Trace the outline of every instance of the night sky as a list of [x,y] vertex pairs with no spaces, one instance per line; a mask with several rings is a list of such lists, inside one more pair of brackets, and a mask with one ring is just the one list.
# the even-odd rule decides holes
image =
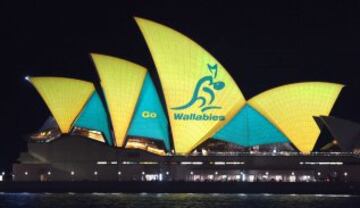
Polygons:
[[342,83],[346,85],[332,112],[332,115],[360,122],[360,87],[359,83],[360,57],[360,9],[358,3],[341,1],[227,1],[223,0],[173,1],[119,1],[115,4],[99,1],[95,4],[85,1],[81,3],[56,3],[48,1],[19,1],[0,1],[0,26],[1,94],[1,124],[0,167],[5,168],[16,158],[25,145],[22,136],[38,130],[50,113],[33,87],[23,79],[26,75],[37,76],[67,76],[97,82],[98,78],[88,53],[93,52],[111,55],[131,60],[148,68],[158,86],[159,82],[154,65],[146,45],[132,16],[138,16],[147,18],[169,26],[185,34],[204,47],[219,60],[237,82],[246,98],[250,98],[255,95],[270,88],[288,83],[306,81],[324,81]]

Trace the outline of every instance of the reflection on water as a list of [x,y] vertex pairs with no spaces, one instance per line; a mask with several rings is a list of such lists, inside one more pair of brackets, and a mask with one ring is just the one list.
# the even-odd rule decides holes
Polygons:
[[18,194],[4,193],[0,193],[0,207],[12,207],[16,208],[20,207],[33,208],[61,208],[65,207],[70,208],[97,207],[104,207],[108,208],[115,207],[119,208],[123,207],[134,208],[154,208],[158,207],[167,208],[237,208],[266,208],[282,208],[284,207],[299,208],[309,207],[314,208],[358,208],[360,205],[360,196],[340,195],[298,195],[294,194],[284,195],[262,194],[171,194],[162,193],[160,194],[149,194],[145,193],[137,194],[107,193],[80,194],[74,193],[58,194],[46,193],[38,194],[22,193]]

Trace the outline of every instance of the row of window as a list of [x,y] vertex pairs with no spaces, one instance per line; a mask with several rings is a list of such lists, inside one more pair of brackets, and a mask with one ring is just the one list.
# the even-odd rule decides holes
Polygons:
[[299,162],[300,165],[343,165],[343,162]]
[[[121,164],[126,165],[137,164],[152,165],[159,164],[159,162],[153,161],[142,161],[138,162],[134,161],[123,161],[119,162],[117,161],[97,161],[96,165],[114,165]],[[211,165],[244,165],[245,163],[246,162],[238,161],[226,161],[228,162],[222,161],[212,161],[208,163]],[[201,161],[183,161],[181,162],[170,162],[170,164],[191,165],[202,165],[205,163]]]
[[[159,164],[159,162],[153,161],[142,161],[138,162],[134,161],[120,161],[122,162],[114,161],[97,161],[96,165],[109,165],[107,164],[115,165],[119,164],[128,165],[134,164],[153,165]],[[246,163],[242,161],[210,161],[209,164],[212,165],[243,165]],[[319,162],[299,162],[300,165],[343,165],[343,162],[332,162],[323,161]],[[190,165],[202,165],[205,163],[202,161],[183,161],[181,162],[170,162],[170,164]]]

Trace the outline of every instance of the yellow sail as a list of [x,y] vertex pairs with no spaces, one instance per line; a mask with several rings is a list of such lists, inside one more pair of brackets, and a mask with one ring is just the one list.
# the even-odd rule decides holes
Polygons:
[[57,122],[62,133],[68,133],[71,129],[71,127],[73,122],[95,90],[92,83],[80,80],[70,78],[56,77],[32,77],[28,79],[33,85],[39,93],[47,105],[50,111],[54,117]]
[[254,97],[247,102],[266,117],[283,132],[300,151],[304,153],[308,153],[311,152],[315,144],[320,133],[320,131],[312,116],[329,115],[330,112],[343,86],[344,85],[322,82],[305,82],[286,85],[271,89],[260,94]]
[[238,112],[241,107],[245,104],[245,100],[240,90],[232,78],[221,64],[210,54],[199,45],[182,34],[172,29],[157,23],[141,18],[135,18],[150,50],[159,74],[167,106],[172,132],[175,149],[177,154],[186,154],[213,135],[216,132]]
[[134,111],[144,80],[146,72],[145,68],[141,66],[125,60],[109,56],[97,54],[91,54],[101,81],[101,85],[104,92],[112,123],[115,139],[115,146],[123,147],[127,131],[133,115]]

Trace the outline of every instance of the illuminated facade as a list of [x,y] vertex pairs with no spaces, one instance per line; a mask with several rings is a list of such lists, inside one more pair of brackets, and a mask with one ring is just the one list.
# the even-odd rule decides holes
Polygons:
[[344,85],[330,83],[318,82],[306,82],[302,83],[291,84],[275,88],[262,93],[249,100],[249,104],[253,106],[277,126],[299,150],[305,153],[311,152],[320,133],[320,131],[312,117],[321,115],[328,116],[330,112],[343,86]]
[[[173,148],[177,155],[189,154],[200,145],[212,138],[245,147],[273,144],[290,143],[303,153],[311,152],[321,132],[312,116],[328,116],[343,86],[339,84],[320,82],[308,82],[285,85],[264,92],[250,99],[246,100],[236,83],[222,65],[204,49],[196,43],[180,33],[170,28],[142,18],[135,18],[148,45],[158,71],[165,100],[168,115],[166,116],[159,95],[147,70],[143,67],[123,59],[97,54],[91,54],[100,78],[100,84],[105,97],[103,101],[91,82],[62,78],[49,77],[39,78],[28,78],[45,101],[58,124],[62,133],[69,133],[72,128],[76,128],[77,132],[85,130],[99,132],[103,137],[94,137],[93,139],[118,148],[143,146],[141,138],[160,141],[165,151],[170,152]],[[171,128],[171,134],[168,130],[168,118]],[[170,138],[172,138],[172,148]]]
[[92,83],[74,79],[58,77],[26,77],[33,85],[42,97],[45,102],[49,108],[52,114],[57,122],[62,133],[69,133],[72,124],[75,119],[89,98],[94,92],[94,87]]
[[114,145],[120,147],[124,146],[125,136],[135,109],[136,104],[139,96],[146,73],[146,69],[138,65],[122,59],[96,54],[91,54],[101,81],[101,85],[104,92],[111,119],[114,132]]
[[222,65],[210,54],[200,46],[185,36],[169,28],[154,22],[139,18],[135,18],[138,24],[148,45],[159,74],[167,106],[168,115],[170,122],[175,149],[178,154],[186,154],[203,142],[212,136],[228,121],[235,115],[236,111],[245,104],[245,99],[237,85]]
[[[97,54],[91,55],[100,79],[99,89],[95,88],[93,83],[74,79],[57,77],[27,77],[46,103],[52,115],[41,130],[31,136],[28,145],[28,152],[23,152],[13,167],[14,179],[19,181],[42,180],[66,181],[71,180],[143,181],[154,180],[209,181],[235,181],[252,182],[257,181],[312,182],[330,180],[346,180],[360,174],[360,166],[348,165],[360,163],[353,154],[354,145],[346,140],[356,141],[359,126],[354,124],[349,135],[343,130],[338,129],[344,122],[331,120],[328,116],[343,87],[341,84],[322,82],[307,82],[288,84],[271,89],[247,100],[236,83],[220,62],[195,42],[175,30],[146,19],[135,18],[153,57],[160,80],[162,93],[158,91],[150,75],[144,67],[120,58]],[[330,146],[326,143],[320,145],[318,139],[323,125],[327,126],[334,135],[339,138],[328,140],[332,144],[337,141],[342,152],[312,152],[315,146]],[[350,179],[360,181],[360,177]],[[163,103],[160,95],[164,95]],[[322,174],[329,176],[325,179]]]

